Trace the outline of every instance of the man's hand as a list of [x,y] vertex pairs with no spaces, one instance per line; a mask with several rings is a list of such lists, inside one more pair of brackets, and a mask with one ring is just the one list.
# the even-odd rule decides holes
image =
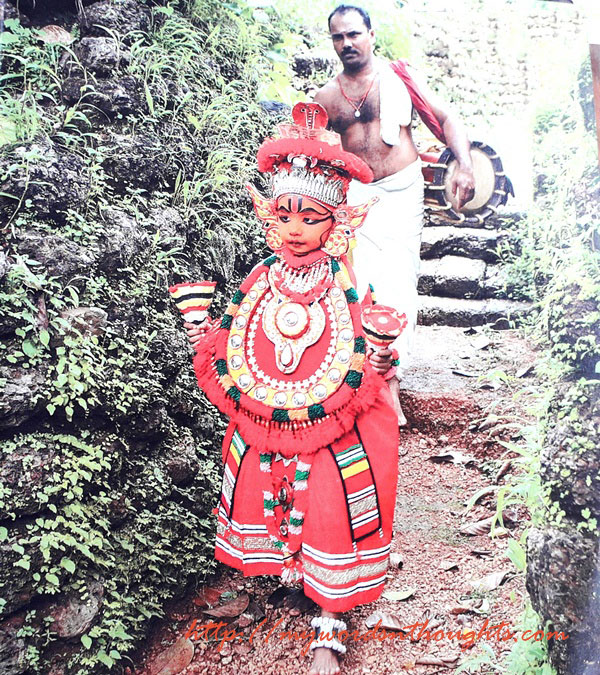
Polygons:
[[380,350],[370,352],[369,361],[375,371],[381,375],[385,375],[391,366],[393,356],[393,352],[388,349],[378,349]]
[[186,322],[183,324],[186,329],[189,340],[193,348],[195,348],[197,343],[201,340],[203,335],[209,330],[210,324],[206,318],[199,324],[194,324]]
[[459,210],[474,197],[475,189],[475,182],[472,170],[468,169],[457,168],[453,174],[450,187],[451,189],[451,194],[457,198],[457,210]]

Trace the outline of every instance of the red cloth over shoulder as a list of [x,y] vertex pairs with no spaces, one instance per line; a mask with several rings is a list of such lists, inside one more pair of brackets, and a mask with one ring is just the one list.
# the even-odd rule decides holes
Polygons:
[[400,59],[390,63],[392,70],[401,78],[408,90],[413,105],[426,125],[438,140],[447,145],[447,142],[444,133],[431,107],[423,97],[417,85],[407,71],[408,61]]

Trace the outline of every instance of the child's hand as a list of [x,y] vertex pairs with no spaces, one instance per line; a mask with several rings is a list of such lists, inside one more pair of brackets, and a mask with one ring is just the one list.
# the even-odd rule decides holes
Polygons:
[[210,326],[210,322],[205,318],[200,324],[193,324],[186,322],[183,324],[187,331],[187,334],[190,341],[191,345],[195,348],[197,344],[202,338],[205,333],[209,330]]
[[375,371],[381,375],[385,375],[392,365],[393,353],[391,350],[386,348],[387,349],[380,349],[376,351],[371,351],[369,357],[369,361]]

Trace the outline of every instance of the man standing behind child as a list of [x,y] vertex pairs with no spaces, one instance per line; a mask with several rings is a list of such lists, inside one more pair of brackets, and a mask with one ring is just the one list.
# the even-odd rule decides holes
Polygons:
[[[397,343],[400,361],[397,377],[389,381],[401,426],[406,423],[398,398],[399,380],[406,368],[414,336],[418,309],[417,286],[423,218],[423,180],[419,156],[411,134],[412,104],[407,87],[387,62],[374,56],[375,35],[368,13],[362,8],[352,5],[339,5],[329,16],[329,28],[334,48],[344,69],[316,93],[315,100],[327,110],[331,127],[340,134],[344,149],[357,155],[370,166],[374,175],[373,182],[365,185],[353,180],[348,195],[348,203],[352,205],[362,203],[376,196],[380,201],[372,207],[364,224],[357,234],[357,246],[353,254],[359,294],[362,298],[370,283],[374,286],[378,303],[391,306],[407,315],[409,325]],[[451,189],[458,197],[458,209],[474,196],[474,180],[470,155],[470,145],[464,128],[458,119],[417,76],[411,68],[406,71],[418,88],[456,157],[458,165],[452,180]]]

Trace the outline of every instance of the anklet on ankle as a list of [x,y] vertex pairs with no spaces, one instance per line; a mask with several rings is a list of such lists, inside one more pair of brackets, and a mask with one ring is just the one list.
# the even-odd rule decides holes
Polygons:
[[330,617],[324,617],[314,617],[311,622],[311,627],[315,628],[315,638],[311,643],[309,649],[313,650],[317,648],[327,648],[337,652],[342,655],[346,653],[346,648],[336,637],[339,631],[345,631],[347,627],[344,621]]

